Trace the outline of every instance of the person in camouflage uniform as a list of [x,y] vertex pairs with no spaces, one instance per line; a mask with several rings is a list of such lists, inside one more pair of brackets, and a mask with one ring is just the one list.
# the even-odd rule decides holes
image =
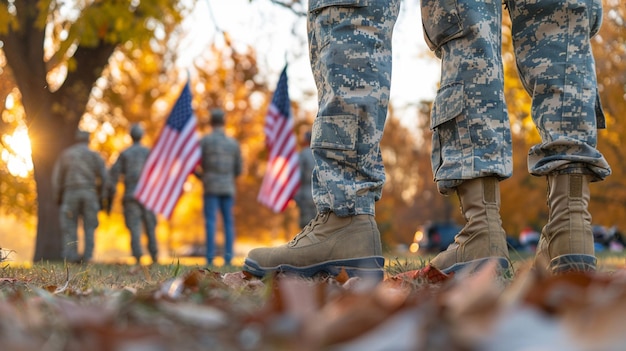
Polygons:
[[[249,252],[243,269],[256,277],[275,271],[287,271],[309,276],[321,272],[338,273],[342,267],[351,275],[375,274],[382,265],[378,232],[374,218],[374,201],[379,199],[384,177],[379,145],[387,110],[390,84],[392,31],[398,12],[399,1],[373,0],[310,0],[309,5],[309,36],[311,63],[318,89],[319,109],[314,125],[312,147],[316,162],[313,178],[313,195],[319,212],[317,217],[288,244],[275,248],[258,248]],[[439,254],[419,273],[426,278],[433,267],[449,274],[495,259],[504,271],[509,267],[506,240],[499,212],[500,202],[499,182],[512,176],[512,150],[510,128],[503,92],[504,83],[501,54],[501,35],[502,3],[479,0],[422,0],[420,4],[426,41],[442,61],[441,83],[431,113],[433,175],[439,190],[444,195],[456,193],[467,222],[448,249]],[[528,156],[529,173],[547,178],[549,219],[542,232],[535,262],[537,266],[554,273],[576,270],[596,270],[589,209],[589,182],[602,180],[611,173],[609,165],[597,148],[597,129],[605,126],[598,95],[594,60],[589,39],[600,28],[601,0],[556,0],[534,1],[507,0],[517,65],[523,84],[532,97],[532,115],[543,141],[531,149]]]
[[391,37],[400,6],[400,0],[309,0],[308,26],[310,61],[318,92],[319,109],[312,130],[311,146],[316,164],[312,176],[312,192],[318,213],[291,242],[275,248],[257,248],[250,251],[244,263],[243,270],[258,277],[277,271],[292,272],[306,277],[322,272],[338,275],[343,269],[349,275],[379,280],[383,278],[384,259],[379,231],[375,219],[375,201],[380,199],[385,176],[380,147],[388,107],[392,66],[391,57]]
[[123,208],[126,227],[130,230],[132,256],[135,258],[137,264],[139,264],[142,256],[142,247],[141,242],[142,226],[145,231],[147,239],[149,253],[154,264],[158,261],[158,245],[156,239],[155,230],[157,223],[157,219],[155,213],[149,210],[134,197],[134,192],[140,177],[144,165],[148,157],[150,150],[141,144],[141,140],[144,134],[143,128],[137,124],[131,125],[130,134],[133,144],[121,153],[109,171],[110,187],[108,197],[112,200],[116,191],[116,185],[121,174],[124,180]]
[[[94,247],[94,233],[99,224],[98,219],[98,213],[102,206],[107,179],[106,168],[103,158],[97,153],[88,148],[90,134],[86,131],[78,130],[76,134],[76,144],[63,151],[53,168],[52,183],[55,200],[60,206],[60,224],[62,232],[62,257],[69,262],[88,262],[92,259]],[[84,248],[82,258],[78,252],[78,219],[82,219],[84,235]]]
[[[528,156],[528,171],[535,176],[547,178],[549,218],[541,234],[534,265],[555,274],[570,271],[593,271],[596,267],[591,226],[589,182],[604,180],[611,172],[610,166],[597,148],[597,128],[604,128],[604,118],[598,94],[594,60],[590,40],[600,27],[602,12],[601,0],[561,0],[529,1],[509,0],[505,2],[512,22],[512,38],[518,72],[524,87],[532,98],[531,114],[542,140],[530,149]],[[456,272],[470,265],[477,267],[487,260],[496,258],[503,269],[508,269],[508,251],[499,211],[500,205],[499,181],[512,176],[512,147],[510,126],[504,96],[504,78],[501,55],[501,25],[503,5],[482,0],[464,0],[456,2],[421,0],[422,18],[426,42],[442,61],[441,83],[432,109],[431,126],[433,132],[432,170],[441,194],[457,193],[467,223],[448,248],[433,259],[425,272],[434,267],[446,273]]]
[[317,210],[312,195],[312,191],[311,178],[315,163],[310,145],[311,139],[311,132],[307,131],[304,135],[303,146],[299,153],[300,186],[294,198],[300,212],[299,219],[299,224],[302,229],[312,219],[316,216]]
[[230,265],[234,254],[235,227],[233,211],[236,189],[235,179],[242,173],[243,164],[240,146],[237,140],[226,135],[224,130],[225,116],[223,109],[216,108],[211,110],[210,122],[212,131],[200,139],[201,161],[195,175],[202,180],[204,190],[203,194],[206,236],[206,259],[208,265],[212,265],[215,254],[216,216],[218,209],[221,213],[224,232],[224,265]]

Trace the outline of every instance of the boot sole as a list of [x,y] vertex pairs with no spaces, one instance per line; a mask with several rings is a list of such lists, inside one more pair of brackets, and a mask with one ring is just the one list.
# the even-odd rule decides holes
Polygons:
[[549,264],[549,269],[552,274],[559,274],[571,272],[592,272],[596,271],[597,261],[596,257],[591,255],[581,254],[567,254],[558,256],[551,260]]
[[507,272],[510,268],[509,260],[504,257],[487,257],[485,258],[477,259],[465,262],[460,262],[453,265],[445,269],[441,269],[441,272],[446,273],[444,274],[456,273],[460,271],[465,271],[469,273],[473,273],[482,268],[486,264],[491,261],[495,260],[497,264],[497,269],[499,273],[503,273]]
[[321,273],[325,273],[334,276],[338,276],[343,270],[347,273],[349,277],[358,277],[370,280],[382,281],[384,277],[384,257],[380,256],[373,256],[360,258],[337,260],[327,261],[312,265],[299,267],[287,264],[283,264],[273,267],[262,267],[254,259],[246,258],[243,266],[243,270],[257,277],[263,277],[268,274],[275,273],[279,273],[296,274],[300,276],[309,278]]

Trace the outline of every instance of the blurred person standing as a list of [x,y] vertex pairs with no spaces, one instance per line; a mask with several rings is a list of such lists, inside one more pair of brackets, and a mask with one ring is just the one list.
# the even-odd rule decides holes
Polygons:
[[212,130],[200,140],[201,156],[200,164],[194,174],[203,181],[204,195],[203,194],[206,238],[206,257],[207,265],[212,265],[215,254],[215,239],[217,216],[218,209],[221,213],[224,233],[224,265],[230,265],[232,261],[235,236],[235,227],[233,211],[236,189],[235,179],[242,173],[242,158],[240,146],[237,140],[225,134],[225,114],[222,109],[216,108],[211,110],[210,123]]
[[142,247],[141,242],[142,226],[145,231],[148,242],[148,250],[153,263],[157,263],[158,259],[158,245],[156,239],[155,231],[157,220],[155,213],[149,210],[134,197],[134,192],[149,154],[150,150],[141,144],[141,140],[144,134],[143,128],[137,124],[133,124],[130,130],[130,134],[133,144],[122,152],[109,171],[110,184],[108,193],[109,203],[111,202],[116,192],[116,187],[120,175],[124,177],[123,211],[126,226],[130,232],[131,242],[131,250],[136,263],[139,264],[142,256]]
[[315,204],[313,200],[312,191],[312,173],[315,166],[315,162],[312,151],[310,147],[311,137],[311,132],[307,131],[304,135],[303,144],[299,154],[300,184],[300,186],[294,198],[299,209],[299,224],[302,229],[311,220],[316,216],[317,212]]
[[[63,257],[67,262],[86,263],[92,260],[94,247],[94,233],[99,224],[98,213],[102,208],[105,197],[104,193],[107,181],[106,167],[103,158],[96,152],[90,149],[88,145],[90,137],[89,131],[77,130],[75,138],[76,143],[62,152],[54,166],[52,177],[53,192],[56,203],[60,205],[60,224],[62,232],[62,251]],[[82,257],[78,252],[78,222],[80,218],[83,222],[84,240],[84,248]]]

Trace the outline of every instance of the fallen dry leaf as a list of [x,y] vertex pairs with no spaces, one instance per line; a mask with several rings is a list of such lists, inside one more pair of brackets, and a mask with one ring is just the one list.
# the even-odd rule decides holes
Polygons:
[[304,322],[304,339],[308,344],[317,347],[322,347],[348,341],[372,329],[397,311],[406,301],[409,291],[402,289],[395,289],[391,287],[383,285],[368,292],[361,292],[357,293],[347,290],[335,299],[328,301],[319,311]]
[[[0,349],[5,350],[39,350],[43,349],[112,351],[134,349],[185,350],[315,350],[350,351],[362,350],[531,351],[553,350],[586,351],[622,350],[626,342],[626,324],[622,323],[626,310],[626,274],[621,272],[553,276],[522,266],[511,280],[496,276],[494,265],[488,265],[472,274],[441,275],[437,270],[414,271],[391,277],[376,285],[358,278],[333,277],[301,278],[280,274],[261,280],[248,277],[242,272],[223,273],[202,269],[192,269],[180,276],[150,285],[147,279],[156,277],[151,268],[149,274],[143,273],[145,287],[125,286],[104,289],[94,289],[78,280],[58,274],[54,281],[63,281],[62,288],[47,283],[37,287],[24,280],[0,279]],[[433,285],[428,274],[440,279]]]
[[256,279],[250,279],[242,272],[235,272],[231,273],[226,273],[222,275],[222,282],[232,289],[242,289],[246,288],[257,289],[261,289],[264,287],[264,283],[260,280]]
[[420,284],[435,284],[444,283],[453,278],[453,274],[449,275],[442,272],[433,266],[428,265],[418,270],[407,271],[390,277],[384,281],[388,284],[403,286],[407,284],[411,285]]

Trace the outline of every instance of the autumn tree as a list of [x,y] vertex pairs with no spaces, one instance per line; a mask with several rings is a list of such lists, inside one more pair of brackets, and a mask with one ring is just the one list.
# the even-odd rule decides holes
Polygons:
[[50,0],[24,0],[0,3],[0,39],[7,66],[20,92],[32,146],[32,155],[38,200],[37,219],[37,237],[34,260],[56,260],[61,258],[61,244],[57,205],[53,201],[50,180],[51,171],[58,154],[72,143],[74,133],[86,109],[93,86],[102,73],[115,49],[121,44],[135,46],[150,40],[155,32],[167,24],[179,23],[188,9],[178,2],[152,0],[138,2],[118,1],[82,1],[70,2]]
[[614,0],[605,0],[603,23],[599,33],[594,39],[592,43],[596,61],[599,89],[604,111],[607,121],[607,128],[599,132],[598,141],[598,148],[604,155],[611,166],[613,174],[604,181],[591,185],[592,197],[592,212],[595,223],[605,225],[617,225],[622,231],[626,229],[626,165],[623,160],[626,130],[626,122],[624,118],[626,114],[626,9],[622,1]]

